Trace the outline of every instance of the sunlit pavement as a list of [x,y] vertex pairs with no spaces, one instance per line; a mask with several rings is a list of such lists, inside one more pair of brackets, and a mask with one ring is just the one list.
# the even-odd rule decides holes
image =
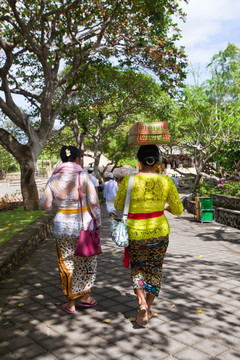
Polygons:
[[[16,181],[12,183],[9,181],[1,181],[0,184],[0,199],[6,196],[17,195],[21,196],[21,193],[20,180],[16,180]],[[39,178],[41,179],[37,179],[37,186],[39,193],[42,193],[44,189],[48,179],[46,178]]]
[[240,271],[239,267],[240,249],[240,231],[217,223],[203,223],[195,222],[193,216],[185,211],[181,218],[168,215],[171,227],[170,243],[163,267],[163,285],[161,294],[152,307],[155,315],[145,328],[138,326],[135,321],[138,304],[131,287],[129,270],[122,267],[122,249],[116,247],[110,239],[109,222],[104,205],[102,205],[103,225],[102,232],[103,254],[99,256],[97,278],[92,294],[99,302],[95,308],[78,310],[77,315],[70,315],[61,311],[61,305],[65,300],[60,287],[56,261],[55,242],[49,237],[12,276],[0,283],[0,304],[2,308],[0,330],[0,360],[23,359],[61,359],[114,359],[129,360],[134,359],[155,360],[167,359],[200,360],[232,360],[239,359],[240,347]]

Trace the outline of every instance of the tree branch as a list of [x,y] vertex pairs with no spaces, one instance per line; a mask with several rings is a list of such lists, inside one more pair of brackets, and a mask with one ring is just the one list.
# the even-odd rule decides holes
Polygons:
[[[15,138],[14,136],[13,136],[3,128],[0,128],[0,142],[3,147],[9,152],[19,161],[21,158],[20,154],[21,154],[23,150],[25,145],[21,145]],[[18,159],[18,155],[19,153],[19,157]]]

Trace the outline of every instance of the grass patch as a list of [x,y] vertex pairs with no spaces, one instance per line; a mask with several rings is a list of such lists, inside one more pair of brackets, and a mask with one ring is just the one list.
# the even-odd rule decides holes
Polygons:
[[26,227],[31,223],[41,216],[45,211],[41,210],[24,210],[24,206],[20,206],[20,207],[14,210],[8,211],[4,211],[0,212],[0,245],[1,245],[12,237]]

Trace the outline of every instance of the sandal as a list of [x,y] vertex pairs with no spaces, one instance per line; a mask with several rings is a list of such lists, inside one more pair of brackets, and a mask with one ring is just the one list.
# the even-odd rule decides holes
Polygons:
[[148,316],[148,322],[153,316],[153,312],[151,310]]
[[141,305],[139,308],[137,318],[137,323],[142,326],[145,326],[148,322],[149,318],[148,317],[148,312],[145,306]]
[[77,305],[81,307],[90,308],[95,307],[97,305],[97,301],[95,300],[96,299],[90,298],[90,302],[83,302],[79,301]]
[[69,314],[73,314],[72,315],[76,314],[76,310],[72,311],[67,308],[67,304],[65,304],[62,306],[62,310]]

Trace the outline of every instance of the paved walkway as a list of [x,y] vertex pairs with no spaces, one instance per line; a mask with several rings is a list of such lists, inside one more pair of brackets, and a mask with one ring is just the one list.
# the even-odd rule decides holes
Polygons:
[[169,247],[163,269],[163,287],[160,296],[155,302],[153,308],[156,314],[145,328],[138,326],[134,319],[136,315],[137,301],[131,287],[129,270],[122,267],[122,249],[115,247],[109,236],[109,222],[103,209],[103,220],[102,239],[104,253],[99,257],[97,279],[92,292],[100,304],[94,309],[79,310],[76,317],[65,313],[60,308],[65,299],[60,289],[55,252],[55,244],[51,238],[47,239],[11,277],[0,284],[0,304],[2,308],[0,328],[0,360],[23,359],[52,360],[57,359],[120,360],[144,359],[155,360],[174,360],[178,359],[189,360],[238,360],[240,352],[240,278],[239,269],[240,247],[240,231],[215,223],[199,223],[193,221],[193,216],[185,212],[181,218],[168,215],[172,230]]

